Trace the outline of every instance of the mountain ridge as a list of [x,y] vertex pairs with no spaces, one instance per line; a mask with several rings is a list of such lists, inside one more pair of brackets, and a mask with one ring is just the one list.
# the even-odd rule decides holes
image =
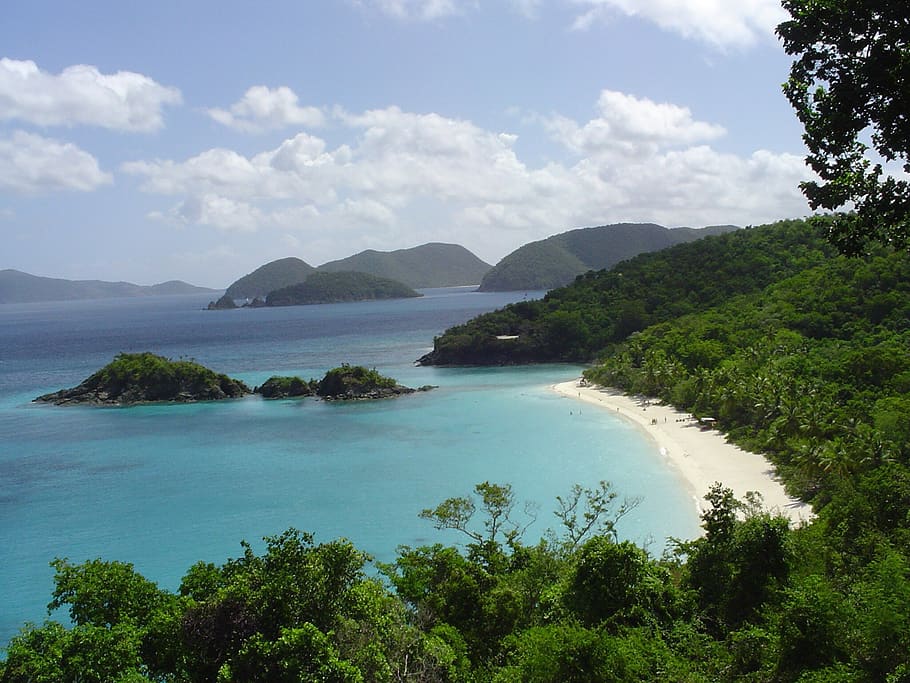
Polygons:
[[216,292],[220,290],[196,286],[180,280],[172,280],[152,285],[139,285],[124,281],[115,282],[100,280],[75,280],[39,276],[14,269],[0,270],[0,304],[15,303],[34,303],[56,301],[67,301],[150,296],[164,296]]
[[711,226],[703,228],[668,228],[652,223],[618,223],[607,225],[574,229],[523,245],[503,258],[485,275],[478,291],[548,290],[569,284],[575,277],[591,270],[601,270],[643,253],[660,250],[678,244],[738,229],[733,225]]
[[388,251],[365,250],[349,257],[328,262],[319,266],[317,270],[326,272],[357,271],[399,281],[413,288],[460,286],[479,284],[485,274],[492,266],[484,262],[463,246],[449,243],[431,242],[411,248]]

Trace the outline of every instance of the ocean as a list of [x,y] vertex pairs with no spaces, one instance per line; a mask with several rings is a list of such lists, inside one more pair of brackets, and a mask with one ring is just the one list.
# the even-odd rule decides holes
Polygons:
[[[607,412],[557,396],[548,386],[578,376],[581,367],[564,365],[506,368],[426,368],[413,365],[445,328],[507,303],[543,293],[479,293],[470,288],[425,289],[422,299],[224,311],[203,311],[211,296],[181,296],[0,306],[0,548],[0,648],[27,622],[42,623],[51,594],[53,558],[121,560],[170,591],[176,589],[184,572],[198,560],[219,564],[242,553],[241,539],[261,550],[261,539],[292,527],[314,533],[318,542],[345,536],[380,562],[393,560],[397,546],[463,542],[456,532],[437,531],[417,514],[449,497],[470,494],[475,484],[485,481],[511,485],[518,500],[540,506],[524,538],[531,543],[556,526],[553,503],[576,483],[590,488],[607,479],[621,495],[642,497],[642,503],[620,523],[620,534],[659,555],[670,537],[691,538],[699,532],[695,507],[681,480],[643,433]],[[434,390],[389,400],[347,404],[302,400],[266,401],[257,396],[225,402],[121,408],[59,407],[31,403],[37,395],[77,384],[120,352],[142,351],[194,360],[256,386],[273,374],[321,377],[327,369],[346,363],[371,366],[409,386],[436,385]]]

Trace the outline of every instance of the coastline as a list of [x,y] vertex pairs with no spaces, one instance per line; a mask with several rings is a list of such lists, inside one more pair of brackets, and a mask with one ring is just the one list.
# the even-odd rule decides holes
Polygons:
[[689,414],[651,399],[628,396],[614,389],[591,385],[581,385],[578,378],[550,386],[552,390],[565,397],[591,404],[610,411],[634,425],[656,443],[660,452],[672,467],[678,471],[694,499],[700,515],[707,506],[704,496],[715,482],[719,482],[733,491],[737,499],[742,499],[749,490],[761,493],[764,508],[788,518],[794,526],[813,517],[812,509],[806,504],[787,495],[782,483],[777,479],[772,465],[763,456],[748,452],[726,441],[724,434],[712,429],[702,430]]

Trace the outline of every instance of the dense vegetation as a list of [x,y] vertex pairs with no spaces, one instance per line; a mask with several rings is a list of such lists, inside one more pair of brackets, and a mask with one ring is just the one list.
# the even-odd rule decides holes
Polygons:
[[422,295],[401,282],[358,272],[317,272],[311,274],[302,282],[269,292],[265,300],[266,306],[280,306],[351,302],[357,301],[418,297]]
[[0,682],[271,682],[450,681],[454,682],[693,681],[904,681],[910,673],[910,570],[904,551],[883,541],[872,547],[869,559],[845,569],[838,554],[821,533],[839,520],[824,511],[815,526],[790,532],[785,521],[760,511],[757,501],[738,502],[719,485],[707,494],[712,507],[703,515],[704,538],[680,544],[660,561],[615,536],[615,522],[634,506],[634,501],[619,502],[606,483],[591,491],[577,488],[557,500],[557,530],[536,544],[524,543],[511,488],[486,482],[475,487],[475,495],[450,499],[420,514],[438,527],[461,530],[468,544],[462,549],[438,545],[399,549],[396,561],[381,567],[383,581],[365,570],[368,558],[344,539],[316,544],[312,536],[292,529],[266,540],[262,555],[244,542],[242,556],[219,565],[200,562],[189,568],[176,593],[166,592],[122,562],[54,560],[55,586],[49,608],[68,610],[72,628],[53,621],[25,628],[8,646],[6,663],[0,663]]
[[[327,371],[321,380],[311,379],[307,381],[295,376],[272,376],[253,391],[267,398],[290,398],[314,396],[329,400],[348,400],[386,398],[415,392],[415,390],[400,384],[395,379],[382,375],[375,369],[345,364]],[[422,386],[421,390],[430,389]]]
[[577,229],[524,245],[506,256],[484,276],[479,291],[546,290],[566,285],[579,275],[591,270],[598,270],[611,267],[619,262],[642,253],[660,250],[673,245],[732,230],[732,226],[714,227],[696,230],[689,228],[668,229],[654,224],[615,224],[606,226]]
[[59,404],[80,403],[127,405],[146,402],[169,401],[181,402],[215,400],[240,397],[251,391],[244,383],[213,371],[195,362],[188,360],[173,360],[148,352],[118,354],[112,362],[93,374],[76,387],[41,396],[34,400]]
[[[784,91],[804,129],[803,139],[808,151],[806,162],[814,172],[814,179],[800,184],[811,208],[846,212],[838,214],[830,225],[830,236],[842,251],[852,254],[863,253],[870,242],[906,249],[910,244],[910,150],[910,27],[905,6],[871,0],[826,0],[782,0],[782,6],[791,16],[776,28],[787,53],[795,57]],[[890,162],[889,170],[881,161]]]
[[805,497],[830,497],[833,490],[888,465],[910,460],[910,258],[906,252],[888,252],[862,259],[834,258],[752,294],[742,295],[708,311],[649,327],[611,350],[605,361],[585,374],[599,383],[662,398],[688,411],[716,417],[724,430],[748,447],[770,455],[795,492]]
[[354,366],[343,364],[342,366],[329,370],[321,381],[315,384],[315,393],[320,397],[339,400],[367,398],[383,398],[413,392],[414,390],[399,384],[395,379],[384,376],[374,369],[368,369],[362,366]]
[[266,380],[263,384],[255,388],[254,391],[262,396],[269,399],[278,398],[290,398],[311,396],[315,395],[315,386],[316,382],[312,380],[307,381],[297,376],[272,376]]
[[603,349],[652,324],[719,305],[735,295],[759,291],[775,281],[826,261],[835,251],[823,238],[824,228],[801,221],[785,221],[772,225],[742,230],[678,245],[661,251],[640,255],[609,270],[583,274],[570,286],[550,291],[542,300],[515,303],[452,328],[434,340],[434,350],[420,361],[425,364],[493,364],[562,361],[591,361]]
[[237,280],[228,287],[224,295],[231,299],[253,299],[266,296],[269,292],[301,282],[310,274],[315,271],[313,267],[296,257],[289,257],[267,263]]
[[321,265],[317,270],[330,272],[345,271],[355,271],[399,281],[413,288],[460,286],[478,284],[491,267],[462,246],[453,244],[429,243],[414,248],[385,252],[366,250],[350,257]]

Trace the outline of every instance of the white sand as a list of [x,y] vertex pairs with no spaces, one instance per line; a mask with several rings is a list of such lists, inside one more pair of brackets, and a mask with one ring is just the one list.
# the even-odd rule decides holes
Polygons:
[[697,422],[688,414],[654,400],[627,396],[616,390],[594,386],[581,386],[578,379],[552,386],[555,391],[567,397],[600,406],[633,423],[655,441],[660,453],[681,473],[701,512],[708,505],[703,497],[717,481],[732,490],[739,500],[750,490],[761,494],[765,508],[788,518],[795,524],[813,517],[810,506],[788,497],[782,484],[776,477],[773,466],[762,456],[748,452],[726,441],[724,435],[714,429],[702,430]]

